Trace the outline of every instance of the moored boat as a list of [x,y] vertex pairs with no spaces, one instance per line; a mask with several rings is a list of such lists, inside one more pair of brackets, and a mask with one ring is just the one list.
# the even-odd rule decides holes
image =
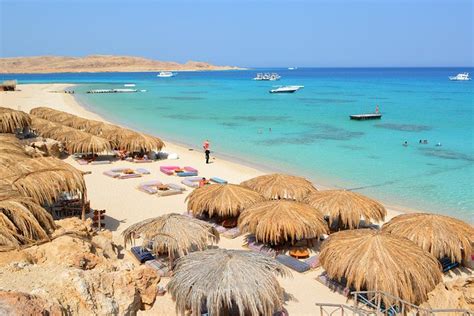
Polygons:
[[272,89],[268,92],[273,93],[293,93],[305,87],[303,86],[294,85],[290,86],[281,86],[274,89]]
[[472,79],[469,77],[469,73],[465,72],[466,73],[460,73],[455,76],[450,76],[449,79],[451,81],[468,81]]
[[172,72],[164,71],[161,72],[156,76],[162,78],[174,77],[176,74]]

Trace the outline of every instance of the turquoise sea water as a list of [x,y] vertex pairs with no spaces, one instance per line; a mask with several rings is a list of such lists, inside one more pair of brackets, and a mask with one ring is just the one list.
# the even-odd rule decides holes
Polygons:
[[[474,82],[450,82],[447,77],[462,71],[474,73],[474,69],[393,69],[262,69],[243,71],[180,73],[175,78],[157,78],[155,73],[142,73],[14,75],[20,82],[64,82],[81,83],[76,89],[77,98],[94,111],[114,121],[173,140],[198,147],[204,139],[210,139],[213,151],[253,163],[301,175],[328,186],[354,189],[392,205],[446,214],[474,222]],[[85,95],[87,89],[112,88],[122,87],[126,83],[135,83],[138,89],[146,89],[147,93]],[[384,117],[379,121],[350,121],[348,115],[373,111],[377,103]],[[267,93],[272,86],[287,84],[305,85],[304,89],[294,94],[278,95]],[[251,80],[257,72],[278,72],[283,78],[278,82],[258,82]],[[418,144],[419,139],[427,139],[429,144]],[[408,147],[401,146],[406,139]],[[434,146],[439,142],[443,143],[441,147]]]

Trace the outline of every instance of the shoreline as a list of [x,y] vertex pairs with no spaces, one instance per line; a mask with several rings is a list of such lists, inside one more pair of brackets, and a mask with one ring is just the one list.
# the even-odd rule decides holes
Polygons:
[[[287,173],[287,171],[274,166],[267,166],[260,163],[249,161],[240,157],[230,155],[224,152],[215,154],[214,151],[212,155],[220,160],[240,165],[260,171],[262,174],[267,173]],[[80,99],[79,95],[71,95],[79,109],[77,110],[84,110],[99,118],[99,120],[127,128],[151,134],[154,134],[147,130],[141,129],[138,127],[123,123],[118,123],[115,121],[108,118],[105,114],[95,111],[91,105]],[[153,135],[160,137],[165,143],[165,151],[168,144],[174,147],[179,147],[184,150],[199,152],[200,148],[194,144],[187,143],[170,137],[163,137],[160,135]],[[430,213],[428,211],[410,207],[398,205],[379,200],[387,209],[399,214],[406,213]],[[314,180],[309,179],[318,190],[341,189],[330,185],[312,181]],[[80,84],[68,84],[68,87],[73,87]],[[297,175],[297,174],[290,172],[290,174]]]

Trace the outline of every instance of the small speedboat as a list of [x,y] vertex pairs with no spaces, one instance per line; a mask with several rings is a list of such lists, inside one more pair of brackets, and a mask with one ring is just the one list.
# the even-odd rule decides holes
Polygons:
[[469,73],[465,72],[466,73],[460,73],[455,76],[450,76],[449,79],[451,81],[468,81],[472,79],[469,77]]
[[176,74],[172,72],[168,72],[164,71],[166,72],[160,72],[157,76],[157,77],[164,78],[174,77]]
[[294,85],[290,86],[281,86],[274,89],[272,89],[268,92],[273,93],[293,93],[305,87],[303,86]]
[[137,85],[133,84],[124,84],[124,87],[134,87]]

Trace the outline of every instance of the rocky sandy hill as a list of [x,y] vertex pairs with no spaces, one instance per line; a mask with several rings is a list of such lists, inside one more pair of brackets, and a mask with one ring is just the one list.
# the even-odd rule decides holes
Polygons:
[[112,242],[110,230],[97,233],[90,228],[90,220],[85,224],[78,219],[71,218],[55,222],[60,228],[56,230],[50,242],[20,250],[0,253],[0,315],[134,315],[140,310],[149,309],[154,303],[160,278],[154,270],[144,265],[138,267],[132,262],[118,258],[118,247]]
[[216,66],[205,62],[189,61],[185,64],[181,64],[174,62],[169,62],[153,60],[140,57],[100,55],[90,55],[92,56],[80,57],[46,56],[30,57],[0,58],[0,73],[58,73],[71,72],[75,73],[82,72],[147,72],[170,71],[197,71],[220,70],[231,70],[240,68],[228,66]]

